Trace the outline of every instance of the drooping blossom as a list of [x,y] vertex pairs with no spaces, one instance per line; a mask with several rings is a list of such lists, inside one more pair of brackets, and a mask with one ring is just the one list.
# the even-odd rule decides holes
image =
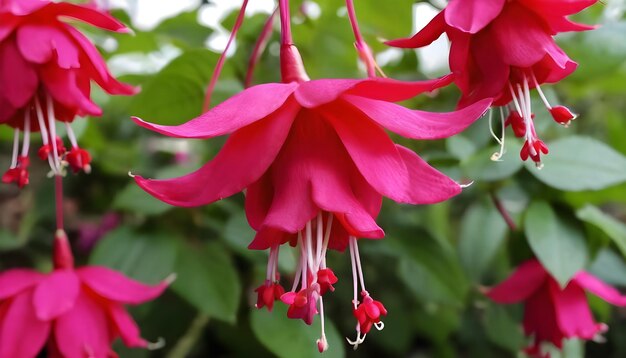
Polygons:
[[596,338],[608,329],[607,325],[603,323],[597,323],[594,319],[588,304],[585,291],[593,294],[614,305],[621,306],[626,306],[626,297],[614,288],[587,272],[579,271],[563,289],[538,260],[532,259],[521,264],[510,277],[487,292],[487,296],[498,303],[508,304],[520,302],[524,302],[524,315],[523,326],[526,335],[532,337],[533,343],[525,351],[532,356],[545,357],[541,350],[541,344],[545,342],[550,343],[561,350],[564,339],[576,338],[584,340],[590,340]]
[[[92,81],[108,93],[129,95],[136,92],[135,88],[117,81],[109,72],[104,60],[94,45],[66,20],[78,20],[103,29],[121,33],[129,31],[126,27],[108,14],[91,7],[62,2],[53,2],[46,0],[0,0],[0,124],[6,124],[14,128],[14,143],[12,161],[9,169],[2,177],[3,182],[16,184],[21,187],[27,184],[30,146],[30,133],[41,131],[43,144],[38,151],[38,156],[49,164],[55,174],[61,173],[63,164],[67,163],[73,171],[89,171],[91,158],[88,152],[79,146],[70,125],[76,116],[101,116],[101,109],[90,99]],[[62,122],[66,127],[71,148],[67,151],[61,138],[56,135],[55,121]],[[20,149],[20,132],[22,145]]]
[[0,273],[0,358],[35,358],[44,348],[50,358],[77,358],[90,357],[99,358],[118,357],[111,349],[111,343],[119,337],[127,347],[148,348],[157,348],[162,343],[154,344],[148,342],[140,336],[139,328],[126,310],[125,305],[135,305],[154,299],[164,291],[171,281],[167,279],[154,286],[148,286],[127,278],[123,274],[104,267],[92,266],[74,268],[72,255],[65,234],[58,230],[55,239],[54,270],[50,273],[44,274],[28,269],[13,269]]
[[513,133],[526,140],[519,156],[524,160],[530,158],[540,166],[541,154],[548,154],[548,149],[538,136],[534,126],[530,92],[534,88],[557,123],[566,125],[577,116],[564,106],[552,106],[540,88],[541,84],[558,82],[573,72],[577,66],[555,42],[554,36],[560,32],[589,30],[595,27],[572,22],[567,18],[593,4],[598,0],[451,0],[446,8],[437,15],[427,26],[412,37],[386,42],[393,47],[416,48],[428,45],[445,33],[451,42],[449,61],[450,67],[455,76],[455,82],[462,92],[459,107],[463,107],[485,98],[494,98],[494,106],[504,106],[502,114],[507,124],[517,129]]
[[440,87],[450,83],[451,77],[418,82],[404,82],[382,78],[308,80],[296,48],[292,44],[282,49],[282,65],[283,83],[270,83],[250,87],[200,116],[178,126],[165,126],[153,124],[134,118],[139,125],[171,137],[206,139],[223,135],[230,135],[217,156],[195,172],[175,179],[155,180],[134,176],[138,185],[157,198],[172,205],[187,207],[205,205],[246,190],[246,212],[250,224],[258,233],[249,248],[256,249],[271,249],[266,282],[257,289],[259,296],[258,307],[272,307],[268,300],[278,291],[276,265],[279,245],[289,242],[300,250],[301,258],[293,289],[282,299],[290,305],[290,317],[299,317],[309,324],[318,310],[316,303],[335,281],[325,265],[326,248],[343,250],[352,242],[350,252],[356,255],[356,238],[381,238],[385,234],[375,221],[384,195],[400,203],[427,204],[443,201],[461,192],[461,186],[429,165],[411,150],[393,143],[383,128],[412,139],[435,139],[448,137],[462,131],[484,113],[491,101],[484,100],[456,112],[436,113],[408,109],[394,103]]

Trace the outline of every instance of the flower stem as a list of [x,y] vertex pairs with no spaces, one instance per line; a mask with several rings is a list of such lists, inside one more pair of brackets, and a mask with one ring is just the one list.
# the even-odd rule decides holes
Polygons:
[[359,56],[364,63],[367,69],[368,77],[376,77],[376,63],[373,57],[371,50],[367,44],[364,40],[361,34],[357,19],[355,10],[353,0],[346,0],[346,5],[349,18],[354,35],[355,39],[355,46],[358,52]]
[[289,5],[289,0],[279,0],[279,5],[281,25],[281,45],[285,46],[286,45],[292,45],[293,41],[291,31],[291,21]]
[[262,54],[265,49],[270,38],[273,32],[273,28],[274,20],[276,16],[278,9],[275,9],[270,15],[265,23],[260,35],[256,42],[253,50],[249,60],[248,67],[245,78],[244,87],[247,88],[252,85],[254,75],[254,71],[256,66],[260,60]]
[[515,231],[517,230],[517,226],[512,218],[504,206],[502,202],[494,192],[490,192],[490,196],[494,204],[502,217],[511,231]]
[[56,226],[57,230],[64,230],[63,207],[63,177],[60,175],[55,175],[55,196]]

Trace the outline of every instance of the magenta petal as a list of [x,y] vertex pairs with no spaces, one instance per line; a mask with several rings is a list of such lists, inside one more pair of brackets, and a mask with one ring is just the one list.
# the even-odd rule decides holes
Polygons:
[[499,303],[515,303],[526,299],[542,285],[549,276],[538,260],[534,259],[520,264],[516,270],[504,281],[489,290],[486,295],[493,300]]
[[7,13],[3,13],[5,14],[0,14],[0,42],[4,41],[13,31],[19,22],[19,18]]
[[491,99],[486,99],[457,111],[445,113],[437,113],[415,110],[410,110],[402,106],[387,102],[372,100],[360,97],[349,96],[345,96],[346,100],[357,108],[374,121],[389,130],[408,138],[417,139],[435,139],[446,138],[461,132],[473,123],[487,111],[491,104]]
[[61,3],[56,3],[51,7],[51,11],[62,17],[67,17],[79,20],[94,26],[107,30],[115,32],[124,33],[129,31],[127,27],[112,16],[107,13],[91,8],[77,5],[66,2],[59,2]]
[[398,152],[401,156],[407,168],[409,175],[409,182],[407,187],[406,194],[409,198],[408,203],[415,204],[432,204],[441,202],[461,193],[462,189],[460,185],[431,166],[411,150],[399,145],[396,145]]
[[1,97],[5,97],[12,107],[16,108],[20,108],[26,104],[33,96],[37,89],[39,82],[35,69],[22,56],[13,40],[10,39],[0,44],[0,85]]
[[346,95],[351,95],[365,97],[372,99],[390,102],[396,102],[406,100],[425,92],[431,92],[435,90],[448,85],[453,82],[454,78],[451,74],[434,79],[419,81],[402,81],[385,78],[373,78],[362,81],[344,93]]
[[39,64],[43,64],[55,59],[59,67],[64,69],[75,68],[79,68],[80,64],[78,58],[78,49],[66,33],[54,26],[27,24],[20,26],[17,31],[17,43],[21,53],[29,61]]
[[597,333],[602,331],[604,327],[602,324],[597,324],[594,320],[589,307],[585,293],[581,287],[575,282],[570,283],[564,290],[561,290],[555,281],[551,287],[556,307],[556,313],[558,324],[566,338],[573,338],[592,339]]
[[346,79],[322,79],[318,80],[307,81],[299,85],[294,94],[297,101],[305,108],[314,108],[333,101],[337,99],[342,94],[364,80]]
[[27,15],[51,3],[47,0],[13,0],[4,2],[7,3],[8,9],[11,13],[22,16],[23,15]]
[[47,277],[35,288],[33,302],[38,320],[47,321],[54,319],[70,310],[74,305],[80,289],[80,281],[74,272],[69,270],[55,270]]
[[136,175],[135,180],[140,187],[157,198],[172,205],[188,207],[207,204],[235,194],[258,179],[268,168],[277,155],[287,136],[291,124],[297,112],[301,108],[293,101],[289,101],[285,107],[263,120],[245,127],[232,134],[215,158],[196,171],[178,178],[162,180],[149,180]]
[[0,303],[0,357],[5,358],[24,358],[35,357],[42,349],[48,337],[50,329],[50,323],[41,321],[36,318],[32,303],[33,292],[26,292],[17,296],[12,300]]
[[131,316],[121,304],[113,303],[109,305],[108,312],[110,318],[115,325],[116,329],[122,340],[127,347],[134,347],[145,348],[149,344],[142,337],[141,339],[139,328]]
[[102,114],[102,110],[90,99],[89,93],[84,91],[80,86],[78,82],[77,73],[75,70],[63,70],[53,66],[47,66],[40,71],[42,81],[52,98],[69,108],[75,110],[82,115],[93,115],[98,116]]
[[574,277],[573,281],[588,291],[610,303],[617,306],[626,306],[626,296],[622,295],[617,289],[605,283],[588,272],[581,271]]
[[[167,126],[149,123],[135,117],[132,118],[138,125],[171,137],[204,139],[228,134],[247,126],[278,111],[282,107],[298,85],[297,83],[280,84],[276,83],[270,83],[251,87],[232,97],[196,118],[177,126]],[[295,109],[291,108],[290,112]]]
[[167,281],[163,281],[157,285],[150,286],[128,278],[121,273],[104,267],[96,266],[88,266],[77,269],[76,272],[84,284],[86,285],[99,295],[107,299],[127,304],[139,304],[153,299],[162,294],[169,284]]
[[445,19],[447,24],[461,31],[474,34],[483,29],[500,14],[507,0],[451,0],[445,10]]
[[55,321],[54,332],[54,337],[58,349],[64,357],[110,357],[111,350],[110,347],[111,336],[109,324],[105,313],[105,309],[86,293],[82,291],[78,296],[74,308],[65,314],[61,316]]
[[552,290],[551,284],[556,284],[556,282],[544,282],[535,292],[525,299],[523,327],[527,336],[533,336],[535,343],[540,344],[543,342],[551,342],[558,348],[562,348],[563,333],[558,324],[555,299]]
[[533,10],[540,15],[551,15],[564,16],[577,13],[590,6],[596,3],[599,0],[517,0],[528,8]]
[[441,11],[421,30],[413,36],[409,38],[398,39],[384,42],[385,44],[393,47],[406,48],[418,48],[426,46],[438,39],[445,31],[446,27],[444,16],[445,11]]
[[17,294],[26,289],[35,285],[41,281],[45,276],[38,272],[27,269],[13,269],[0,273],[0,300],[7,299]]

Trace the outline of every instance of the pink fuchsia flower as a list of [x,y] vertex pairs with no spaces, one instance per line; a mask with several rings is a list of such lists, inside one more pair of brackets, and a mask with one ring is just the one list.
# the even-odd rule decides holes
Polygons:
[[567,285],[564,289],[557,282],[536,259],[524,262],[516,269],[510,277],[487,292],[487,296],[498,303],[509,304],[524,301],[524,319],[523,324],[526,335],[533,337],[534,343],[525,351],[534,356],[542,356],[540,347],[543,342],[548,342],[561,349],[563,339],[576,338],[586,340],[590,340],[605,332],[608,328],[605,324],[595,322],[589,307],[585,291],[589,292],[614,305],[621,306],[626,306],[626,296],[621,295],[616,289],[608,285],[589,273],[582,271],[578,272]]
[[70,358],[94,357],[99,358],[116,357],[110,346],[115,339],[120,338],[128,347],[157,348],[158,344],[149,343],[141,337],[137,325],[126,311],[125,305],[136,305],[156,298],[164,291],[172,280],[168,279],[155,286],[148,286],[127,278],[120,273],[104,267],[90,266],[74,269],[72,256],[64,233],[60,230],[55,237],[55,268],[49,275],[26,269],[15,269],[0,273],[0,358],[34,358],[46,347],[49,357]]
[[392,46],[406,48],[414,48],[426,46],[445,33],[451,42],[449,61],[451,69],[455,76],[455,82],[462,92],[458,107],[463,107],[485,98],[494,98],[494,106],[504,106],[509,113],[517,113],[520,124],[526,128],[523,138],[527,141],[520,155],[524,161],[529,157],[539,165],[541,153],[546,154],[547,149],[535,132],[529,91],[535,87],[545,105],[557,123],[566,125],[577,116],[563,106],[551,106],[541,89],[540,84],[558,82],[574,71],[577,65],[555,42],[553,36],[560,32],[589,30],[595,27],[572,22],[566,17],[579,12],[598,1],[596,0],[451,0],[446,8],[442,11],[423,29],[411,38],[395,40],[386,43]]
[[[9,170],[3,178],[3,182],[17,184],[22,188],[28,181],[28,166],[23,159],[29,156],[30,132],[41,131],[43,144],[38,153],[43,160],[48,161],[53,171],[58,174],[65,159],[73,171],[89,171],[91,158],[88,152],[79,147],[70,125],[76,116],[101,116],[101,110],[90,98],[92,80],[108,93],[130,95],[136,92],[135,88],[117,81],[109,72],[104,60],[94,45],[74,27],[64,20],[78,20],[103,29],[116,32],[129,32],[126,27],[109,15],[93,8],[62,2],[53,2],[46,0],[5,0],[0,3],[0,124],[7,124],[15,129],[13,160]],[[56,134],[55,121],[63,122],[67,129],[71,147],[67,154],[62,141]],[[23,143],[20,150],[20,132]]]

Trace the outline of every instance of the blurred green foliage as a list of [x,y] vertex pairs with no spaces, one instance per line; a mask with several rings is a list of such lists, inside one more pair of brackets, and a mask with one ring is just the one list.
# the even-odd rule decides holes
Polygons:
[[[540,105],[536,105],[538,126],[551,151],[542,170],[518,160],[519,141],[509,139],[501,162],[489,160],[498,147],[490,137],[487,118],[482,119],[464,133],[443,141],[413,142],[398,138],[458,181],[476,181],[458,197],[440,205],[412,207],[385,202],[380,221],[388,236],[383,240],[362,243],[363,266],[368,287],[389,309],[385,330],[372,333],[356,353],[351,351],[342,336],[354,334],[349,259],[345,254],[331,252],[329,259],[340,279],[335,293],[325,300],[328,335],[331,348],[324,357],[364,356],[379,357],[513,357],[525,343],[520,324],[522,307],[493,305],[480,293],[480,287],[501,281],[517,263],[535,254],[563,285],[579,269],[587,268],[611,284],[626,286],[626,88],[626,18],[609,18],[600,3],[579,16],[580,21],[603,24],[597,31],[562,36],[559,40],[565,50],[581,65],[573,76],[552,87],[549,95],[582,115],[567,130],[553,123]],[[267,253],[246,250],[253,235],[243,216],[243,195],[238,195],[207,207],[182,209],[162,204],[137,188],[126,174],[130,171],[161,178],[187,173],[214,156],[223,140],[187,141],[166,139],[134,125],[131,115],[162,124],[179,124],[201,113],[205,89],[219,55],[204,48],[204,40],[214,32],[198,23],[196,10],[166,20],[150,32],[135,30],[135,36],[113,35],[117,45],[105,55],[110,59],[132,54],[143,58],[168,46],[177,48],[181,54],[159,71],[128,74],[122,79],[142,86],[142,93],[132,98],[96,96],[105,113],[102,119],[78,119],[75,124],[80,142],[94,154],[93,173],[68,177],[66,212],[70,237],[78,250],[81,246],[81,227],[87,223],[97,224],[105,213],[113,211],[122,216],[122,224],[99,240],[94,250],[79,249],[79,262],[109,266],[151,284],[174,272],[179,277],[165,296],[133,310],[147,339],[166,338],[166,348],[152,352],[131,350],[115,345],[122,357],[174,357],[245,356],[316,357],[319,317],[312,328],[288,319],[279,303],[272,314],[255,310],[253,289],[263,281]],[[50,180],[45,178],[45,167],[34,167],[31,186],[20,192],[4,185],[0,189],[0,267],[33,266],[46,271],[51,267],[49,260],[54,215]],[[308,17],[294,0],[294,37],[312,77],[362,77],[342,1],[319,0],[320,18]],[[357,11],[365,36],[376,53],[385,50],[379,39],[404,36],[412,32],[411,0],[385,1],[357,1]],[[267,15],[248,16],[238,37],[236,52],[228,61],[213,97],[213,106],[241,89],[251,50]],[[592,300],[594,313],[611,325],[607,344],[568,342],[562,357],[626,357],[626,316],[598,300]],[[414,51],[408,51],[382,68],[391,78],[422,79]],[[452,110],[459,92],[448,87],[433,98],[422,96],[406,103],[409,107],[433,110]],[[279,80],[275,33],[254,74],[257,83]],[[285,249],[281,252],[280,271],[288,278],[295,270],[295,256]],[[1,128],[0,163],[9,163],[11,133]],[[494,203],[510,214],[515,227],[508,227]],[[221,25],[231,28],[235,14],[229,15]],[[90,33],[100,44],[110,35]],[[115,10],[116,15],[129,24],[129,15]]]

